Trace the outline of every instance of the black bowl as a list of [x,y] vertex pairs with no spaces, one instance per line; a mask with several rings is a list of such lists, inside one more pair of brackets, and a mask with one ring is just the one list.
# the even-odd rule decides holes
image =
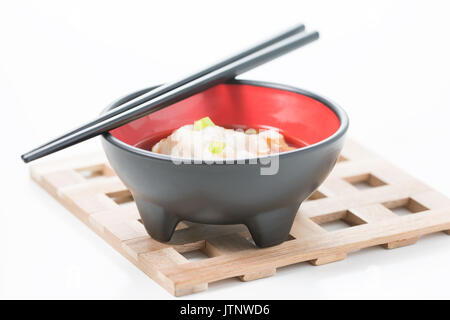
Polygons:
[[[297,212],[302,202],[322,183],[334,166],[344,143],[344,137],[348,127],[348,116],[339,106],[315,94],[289,86],[263,82],[238,80],[225,84],[219,85],[112,131],[102,136],[102,144],[112,167],[130,190],[135,200],[144,225],[151,237],[160,241],[169,241],[178,222],[183,220],[208,224],[246,224],[257,246],[264,247],[275,245],[286,240]],[[248,160],[244,162],[235,160],[228,164],[194,163],[189,159],[176,159],[136,147],[144,141],[156,141],[182,125],[191,123],[207,115],[218,125],[238,127],[276,127],[290,139],[305,146],[295,150],[260,158],[256,162]],[[151,89],[149,88],[131,94],[112,104],[105,111],[113,108]]]

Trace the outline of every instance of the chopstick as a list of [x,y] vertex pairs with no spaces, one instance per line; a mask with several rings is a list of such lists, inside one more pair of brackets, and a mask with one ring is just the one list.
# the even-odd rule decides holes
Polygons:
[[295,34],[302,32],[305,30],[304,24],[298,24],[272,37],[271,38],[253,46],[232,56],[203,69],[180,79],[160,86],[150,91],[136,97],[101,115],[95,119],[60,136],[40,146],[39,148],[43,147],[91,126],[97,123],[101,122],[125,111],[159,96],[204,75],[220,68],[237,60],[273,44]]
[[141,117],[157,111],[170,105],[202,91],[224,82],[258,66],[296,49],[313,41],[319,38],[318,32],[293,34],[292,35],[261,49],[251,53],[216,69],[162,94],[147,101],[108,118],[78,130],[72,134],[67,134],[29,152],[21,156],[24,162],[29,162],[63,149],[109,131]]

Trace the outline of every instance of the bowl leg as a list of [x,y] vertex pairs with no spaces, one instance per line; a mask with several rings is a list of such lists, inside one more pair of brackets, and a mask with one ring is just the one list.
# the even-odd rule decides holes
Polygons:
[[170,240],[172,236],[176,226],[180,220],[174,215],[169,213],[162,207],[154,204],[148,201],[137,198],[135,198],[136,204],[141,217],[143,223],[146,230],[153,239],[163,242],[166,242]]
[[245,224],[249,230],[255,243],[259,247],[267,247],[276,245],[281,243],[287,239],[297,212],[301,204],[296,204],[291,206],[281,208],[270,211],[259,213],[253,216],[245,222]]

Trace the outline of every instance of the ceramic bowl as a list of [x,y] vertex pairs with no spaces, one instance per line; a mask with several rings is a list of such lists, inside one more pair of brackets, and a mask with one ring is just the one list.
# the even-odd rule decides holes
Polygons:
[[[102,136],[102,144],[112,167],[132,193],[144,225],[151,237],[162,242],[170,240],[178,222],[183,220],[207,224],[245,224],[250,232],[255,243],[260,247],[276,245],[287,239],[294,219],[301,204],[326,178],[336,163],[343,144],[348,125],[348,117],[343,109],[323,97],[304,90],[280,84],[244,80],[234,81],[219,85],[120,127]],[[227,164],[194,163],[189,159],[176,159],[136,147],[144,141],[156,142],[181,126],[191,123],[208,115],[216,124],[227,127],[260,128],[277,128],[291,140],[305,146],[289,152],[258,158],[258,161],[233,161]],[[113,103],[105,111],[113,108],[151,89],[149,88],[131,94]]]

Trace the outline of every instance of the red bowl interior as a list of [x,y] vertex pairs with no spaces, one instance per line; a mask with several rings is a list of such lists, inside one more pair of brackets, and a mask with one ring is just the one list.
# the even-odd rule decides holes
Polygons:
[[[279,89],[243,84],[221,84],[172,105],[166,108],[129,123],[110,132],[116,138],[130,145],[140,145],[144,141],[151,144],[168,135],[174,130],[184,125],[189,124],[206,116],[210,117],[215,124],[226,127],[257,128],[277,128],[287,138],[288,142],[299,147],[316,143],[327,138],[337,131],[340,125],[340,121],[334,112],[322,103],[307,96],[293,92]],[[145,148],[151,147],[148,144]]]

